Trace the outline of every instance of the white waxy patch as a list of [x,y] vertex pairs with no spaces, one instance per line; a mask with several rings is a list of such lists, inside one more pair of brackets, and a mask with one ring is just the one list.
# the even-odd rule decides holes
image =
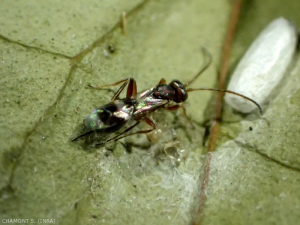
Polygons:
[[[289,21],[283,18],[278,18],[269,24],[258,36],[247,51],[239,63],[233,74],[228,86],[228,90],[242,94],[252,99],[261,104],[265,101],[282,78],[292,58],[296,48],[297,40],[297,33],[293,24]],[[257,108],[253,103],[241,97],[226,93],[225,98],[226,103],[237,110],[244,113],[248,113]]]

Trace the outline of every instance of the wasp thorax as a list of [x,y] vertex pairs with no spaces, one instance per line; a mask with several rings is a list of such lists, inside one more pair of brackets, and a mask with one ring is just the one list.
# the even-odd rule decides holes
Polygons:
[[173,100],[175,94],[175,90],[171,87],[169,85],[163,84],[158,86],[157,87],[154,92],[153,95],[156,98],[160,99]]
[[169,85],[170,86],[175,90],[175,94],[173,100],[174,102],[179,103],[183,102],[188,98],[188,94],[184,86],[181,82],[177,80],[173,80]]

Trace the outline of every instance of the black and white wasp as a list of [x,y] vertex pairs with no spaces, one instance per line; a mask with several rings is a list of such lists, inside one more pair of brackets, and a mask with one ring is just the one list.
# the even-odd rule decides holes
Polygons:
[[[149,114],[154,112],[156,110],[162,108],[169,110],[175,110],[182,108],[185,116],[188,118],[184,106],[179,104],[187,100],[189,91],[190,92],[201,90],[206,90],[224,92],[236,95],[248,100],[255,104],[259,109],[262,115],[262,110],[259,104],[255,101],[245,96],[235,92],[227,90],[208,88],[186,88],[192,83],[207,69],[211,62],[211,56],[206,49],[203,48],[203,53],[208,57],[208,61],[196,75],[188,82],[184,84],[178,80],[173,80],[168,85],[163,77],[156,86],[148,90],[137,92],[137,88],[136,81],[132,78],[127,78],[111,84],[97,87],[89,86],[94,89],[100,89],[117,85],[122,84],[109,103],[102,106],[92,111],[90,115],[84,120],[84,126],[87,131],[72,139],[73,142],[91,133],[113,133],[118,131],[127,124],[128,121],[132,120],[136,122],[127,128],[122,132],[97,145],[101,145],[111,141],[115,141],[135,134],[148,133],[155,130],[156,126],[155,122],[150,119]],[[152,129],[142,130],[130,133],[127,133],[143,121],[146,122]],[[125,98],[120,99],[120,95],[127,85],[128,86],[126,96]]]

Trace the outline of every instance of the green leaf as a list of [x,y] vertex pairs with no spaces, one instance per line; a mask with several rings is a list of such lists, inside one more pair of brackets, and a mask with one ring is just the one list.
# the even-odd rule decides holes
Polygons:
[[[194,216],[203,176],[207,175],[203,167],[206,156],[203,141],[205,134],[204,122],[212,117],[207,113],[213,106],[212,92],[191,92],[185,107],[196,128],[192,128],[179,109],[178,113],[161,110],[154,115],[158,128],[163,132],[148,138],[157,143],[150,143],[144,134],[130,137],[97,149],[83,147],[81,142],[71,142],[71,138],[78,134],[83,120],[93,109],[109,102],[113,94],[110,89],[98,90],[86,88],[88,84],[99,85],[109,84],[130,76],[137,80],[138,91],[146,90],[156,85],[163,76],[169,83],[173,78],[185,82],[191,79],[201,67],[204,58],[199,49],[204,46],[213,55],[213,64],[191,87],[212,87],[216,86],[223,43],[231,8],[230,2],[162,0],[152,1],[89,1],[8,1],[2,4],[0,11],[0,84],[0,147],[0,207],[1,213],[0,220],[15,219],[52,219],[61,224],[188,224]],[[212,153],[208,183],[205,192],[207,198],[201,216],[201,224],[296,224],[300,216],[297,207],[299,203],[299,143],[297,122],[299,118],[299,59],[296,57],[285,78],[265,109],[264,118],[254,114],[244,117],[235,114],[226,106],[217,152]],[[282,15],[300,25],[299,3],[290,0],[288,5],[281,1],[246,1],[233,50],[232,64],[236,63],[258,33],[273,19]],[[126,35],[121,31],[120,18],[126,10]],[[114,45],[115,52],[109,52],[108,45]],[[141,124],[138,129],[148,129],[146,125]]]

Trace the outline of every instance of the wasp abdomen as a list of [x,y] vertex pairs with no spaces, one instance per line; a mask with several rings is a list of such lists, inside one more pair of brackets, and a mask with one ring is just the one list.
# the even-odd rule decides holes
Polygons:
[[124,100],[116,100],[116,101],[109,103],[94,110],[92,112],[84,121],[84,123],[85,127],[89,130],[98,131],[113,132],[117,131],[128,121],[131,116],[133,112],[134,108],[132,105],[128,105]]

